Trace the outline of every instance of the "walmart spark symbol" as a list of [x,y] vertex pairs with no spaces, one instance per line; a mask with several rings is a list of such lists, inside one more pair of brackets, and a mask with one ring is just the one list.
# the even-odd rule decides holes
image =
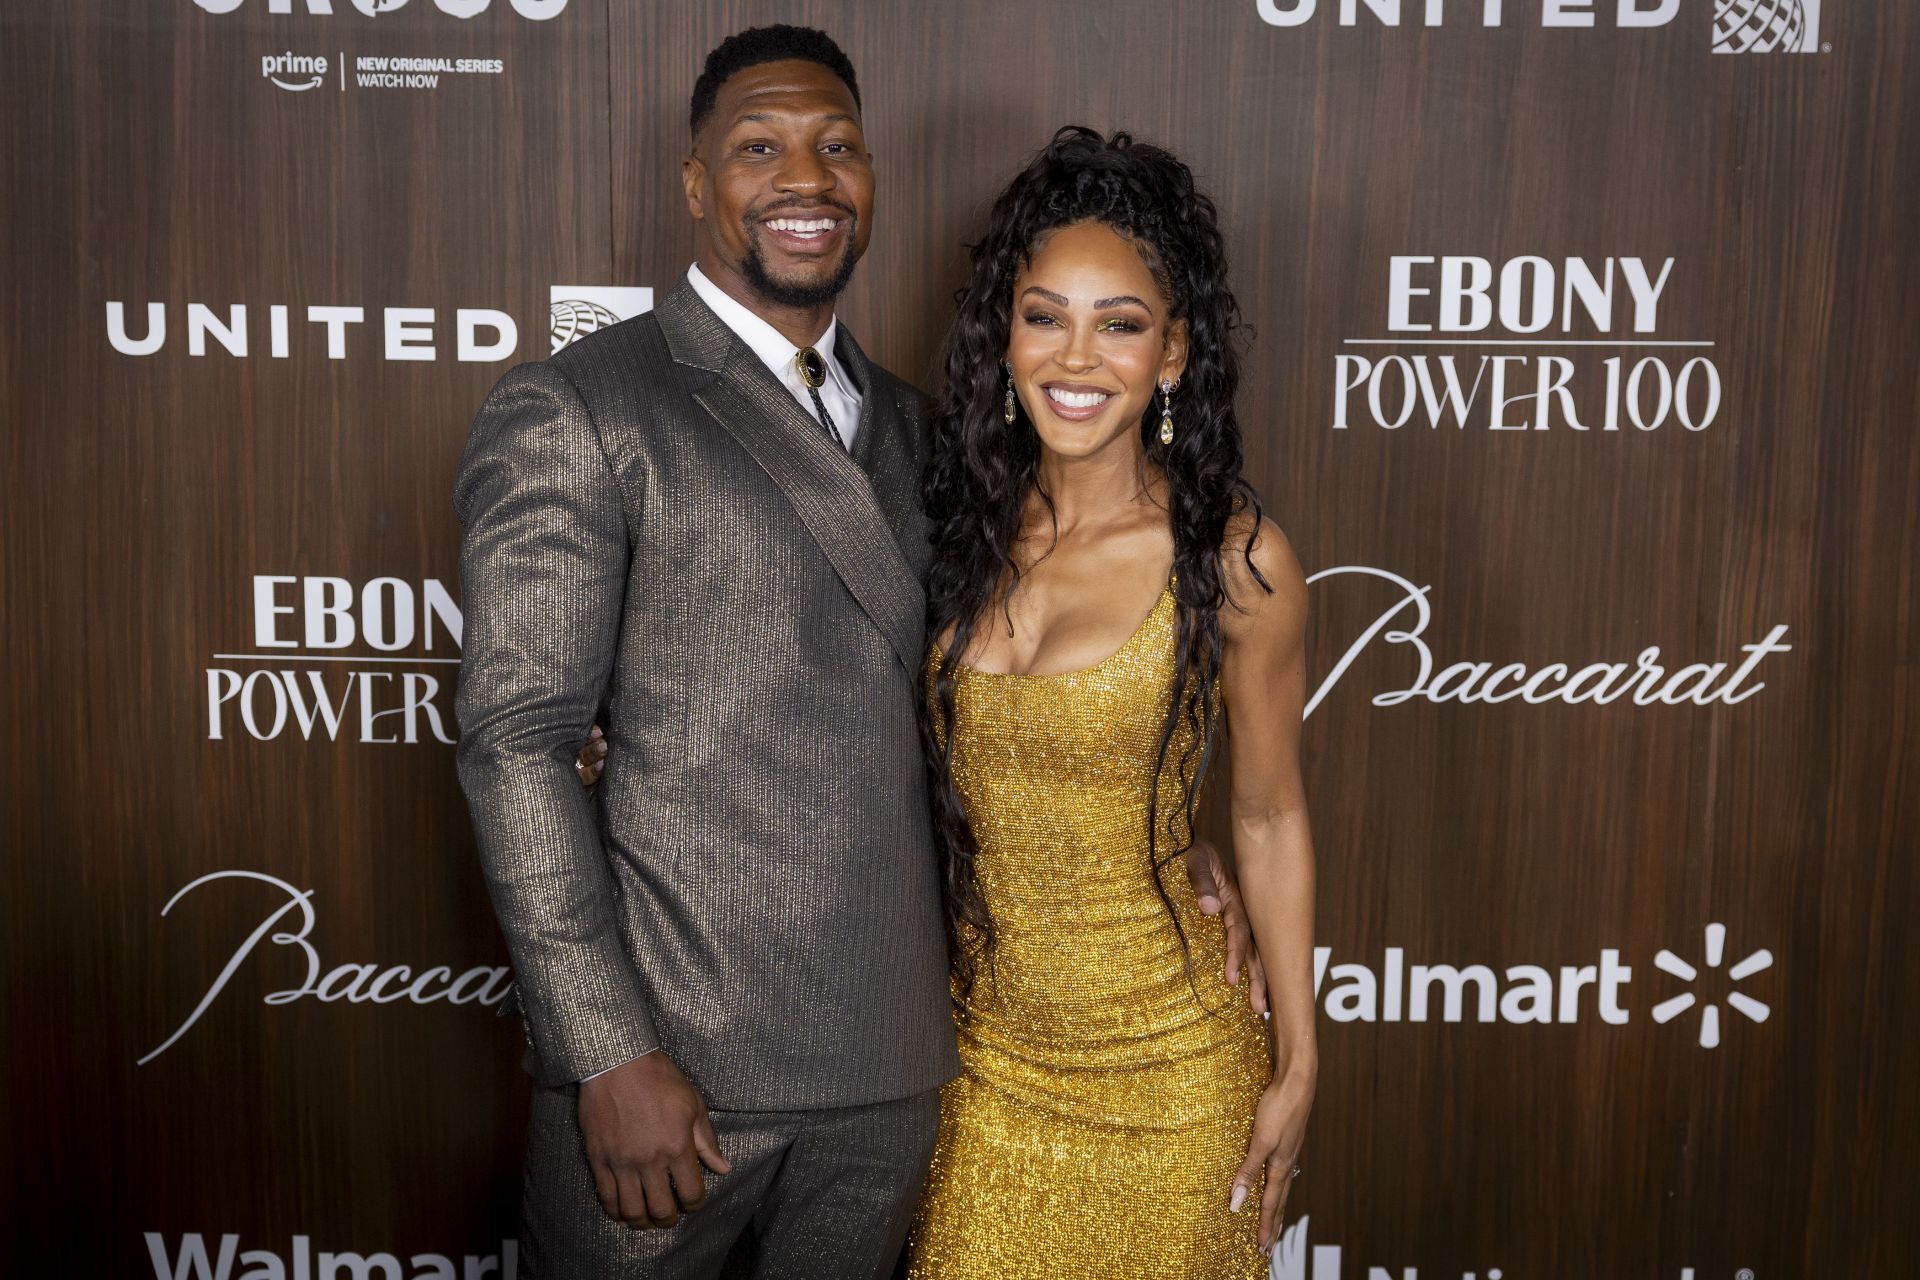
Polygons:
[[[1763,948],[1750,954],[1728,970],[1728,977],[1735,983],[1772,966],[1772,952]],[[1723,957],[1726,928],[1718,922],[1706,925],[1704,965],[1708,968],[1719,968]],[[1715,1048],[1720,1044],[1719,1005],[1708,1003],[1702,1008],[1699,1038],[1700,1047]],[[1771,1013],[1768,1005],[1736,991],[1725,996],[1725,1002],[1755,1023],[1764,1022]],[[1697,968],[1663,948],[1654,958],[1656,967],[1687,982],[1693,982],[1699,974]],[[1683,993],[1660,1003],[1651,1012],[1656,1023],[1664,1024],[1695,1004],[1697,998],[1691,993]]]

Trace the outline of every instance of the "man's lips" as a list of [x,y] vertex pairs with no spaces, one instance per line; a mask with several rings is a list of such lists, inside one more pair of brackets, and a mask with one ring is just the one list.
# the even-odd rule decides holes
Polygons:
[[779,211],[757,219],[757,227],[786,252],[801,256],[816,256],[838,245],[851,218],[843,211],[827,208],[803,211]]
[[1084,421],[1099,415],[1118,392],[1091,384],[1061,381],[1051,381],[1043,384],[1041,389],[1049,407],[1056,416],[1069,421]]

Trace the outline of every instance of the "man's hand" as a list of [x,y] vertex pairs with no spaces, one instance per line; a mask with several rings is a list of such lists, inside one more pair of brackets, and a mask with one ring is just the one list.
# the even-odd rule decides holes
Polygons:
[[1238,985],[1243,962],[1248,970],[1250,1007],[1257,1013],[1265,1014],[1270,1010],[1263,964],[1253,941],[1250,926],[1237,885],[1218,849],[1207,840],[1196,838],[1185,854],[1185,864],[1202,912],[1209,915],[1221,915],[1227,931],[1226,980],[1230,985]]
[[578,751],[575,763],[576,771],[584,787],[591,787],[596,784],[603,770],[608,750],[608,746],[601,727],[595,723],[591,730],[589,738]]
[[583,1082],[579,1087],[578,1117],[598,1198],[608,1215],[634,1228],[671,1227],[681,1212],[700,1209],[706,1199],[700,1164],[720,1175],[730,1171],[730,1164],[721,1152],[703,1100],[664,1052],[657,1049]]

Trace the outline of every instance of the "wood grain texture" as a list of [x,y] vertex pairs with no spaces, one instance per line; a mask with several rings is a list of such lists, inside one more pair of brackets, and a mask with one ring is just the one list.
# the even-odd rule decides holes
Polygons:
[[[1,655],[6,676],[4,1005],[9,1085],[3,1191],[24,1208],[21,1254],[86,1274],[149,1274],[141,1232],[239,1231],[246,1247],[490,1253],[513,1231],[523,1085],[516,1026],[472,1007],[259,1001],[301,977],[290,947],[256,956],[177,1048],[138,1068],[277,899],[264,884],[218,884],[161,918],[168,897],[206,871],[247,867],[312,891],[322,963],[501,964],[446,747],[207,738],[206,674],[214,653],[251,651],[253,574],[457,580],[449,479],[473,409],[505,364],[382,360],[377,308],[434,307],[443,349],[460,306],[510,310],[526,357],[542,355],[549,284],[671,285],[693,244],[678,181],[687,97],[706,51],[731,30],[771,20],[820,24],[859,67],[880,188],[872,245],[842,311],[876,360],[928,387],[965,249],[995,192],[1060,123],[1127,129],[1179,151],[1221,205],[1251,339],[1241,408],[1252,478],[1309,571],[1371,565],[1429,589],[1433,662],[1551,663],[1736,661],[1778,623],[1790,630],[1738,705],[1370,703],[1417,674],[1410,645],[1369,644],[1306,723],[1308,786],[1321,862],[1319,941],[1341,962],[1581,966],[1619,949],[1630,1021],[1554,1025],[1322,1022],[1322,1090],[1291,1208],[1346,1266],[1529,1277],[1904,1275],[1920,1247],[1911,1003],[1920,963],[1909,929],[1920,840],[1920,443],[1920,295],[1910,240],[1920,212],[1920,19],[1906,5],[1824,5],[1827,54],[1711,56],[1702,4],[1665,29],[1543,30],[1534,3],[1509,4],[1505,27],[1337,24],[1268,28],[1247,3],[573,3],[552,23],[522,21],[501,1],[469,23],[415,3],[391,16],[206,15],[183,0],[137,13],[93,1],[0,17],[7,221]],[[1710,429],[1575,433],[1331,426],[1344,340],[1385,336],[1391,256],[1673,257],[1657,338],[1712,341],[1725,399]],[[262,53],[365,51],[505,58],[503,76],[422,93],[281,94],[258,79]],[[1726,924],[1729,961],[1766,946],[1775,963],[1740,986],[1773,1011],[1759,1026],[1722,1009],[1724,1044],[1696,1045],[1697,1008],[1659,1027],[1651,1007],[1688,986],[1652,965],[1663,946],[1696,963],[1710,921]],[[1314,684],[1397,597],[1391,584],[1347,574],[1315,585],[1309,640]],[[271,303],[366,306],[342,361],[299,322],[288,359],[263,356]],[[255,355],[186,354],[185,304],[249,304]],[[147,358],[115,353],[102,320],[106,300],[167,303],[171,340]],[[1590,378],[1608,350],[1571,354]]]

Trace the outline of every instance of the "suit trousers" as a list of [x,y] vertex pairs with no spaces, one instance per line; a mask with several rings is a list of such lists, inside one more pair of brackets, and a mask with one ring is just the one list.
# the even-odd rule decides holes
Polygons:
[[531,1280],[745,1280],[884,1280],[894,1274],[932,1154],[939,1117],[938,1089],[876,1104],[802,1111],[710,1111],[710,1118],[732,1171],[722,1176],[703,1169],[708,1201],[665,1229],[635,1229],[606,1215],[597,1198],[577,1118],[578,1085],[535,1087],[530,1117],[523,1203],[521,1274]]

